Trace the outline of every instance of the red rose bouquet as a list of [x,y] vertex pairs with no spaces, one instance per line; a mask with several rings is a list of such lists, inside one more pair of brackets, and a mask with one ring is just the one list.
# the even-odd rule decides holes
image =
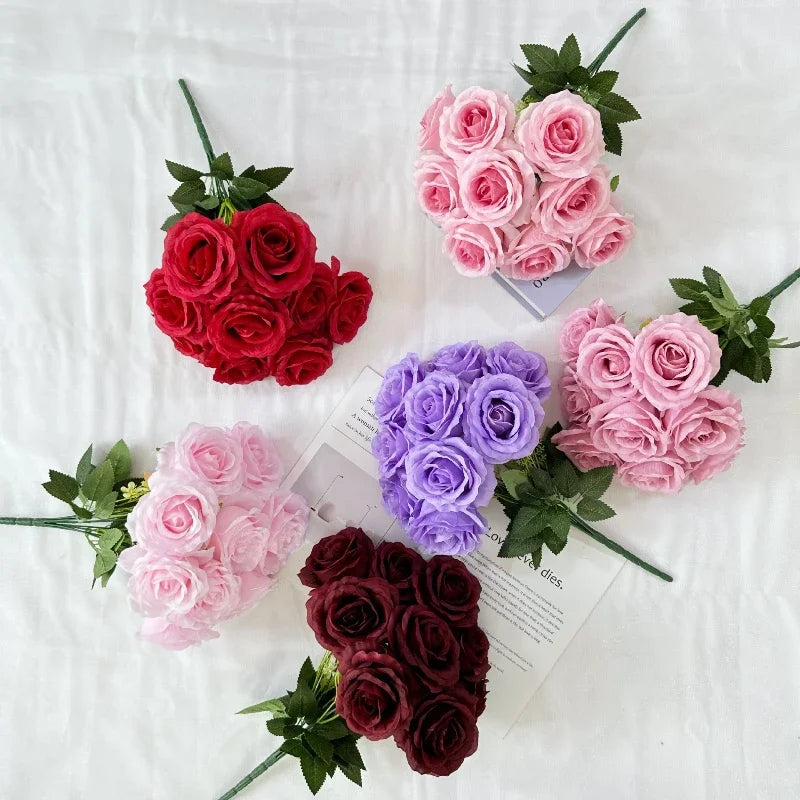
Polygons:
[[340,273],[340,262],[333,256],[330,266],[316,260],[316,240],[305,219],[279,205],[270,194],[292,171],[287,167],[257,169],[252,165],[236,176],[228,152],[216,157],[195,104],[183,79],[178,82],[187,100],[207,156],[207,172],[167,160],[169,173],[182,183],[169,199],[177,211],[161,226],[166,232],[161,268],[155,269],[145,287],[146,299],[158,328],[169,336],[178,351],[213,369],[215,382],[243,384],[273,376],[280,385],[308,384],[324,373],[332,364],[332,345],[350,342],[365,322],[373,293],[368,280],[361,272]]
[[415,772],[438,776],[451,775],[478,746],[477,719],[485,708],[489,640],[477,623],[480,583],[457,558],[439,555],[426,562],[418,553],[397,542],[383,542],[376,547],[360,528],[347,528],[316,543],[298,577],[311,591],[306,605],[308,621],[319,643],[328,650],[316,670],[307,659],[300,671],[296,690],[246,709],[239,713],[269,712],[268,731],[285,739],[282,745],[219,800],[229,800],[286,754],[299,757],[305,781],[314,795],[337,769],[360,787],[364,764],[355,742],[361,736],[374,741],[393,737]]

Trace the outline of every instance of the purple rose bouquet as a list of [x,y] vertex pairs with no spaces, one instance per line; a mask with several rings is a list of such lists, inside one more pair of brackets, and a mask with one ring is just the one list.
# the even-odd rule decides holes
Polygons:
[[399,519],[413,541],[431,553],[455,555],[476,550],[488,525],[478,510],[490,502],[496,486],[494,465],[529,456],[539,443],[539,430],[544,418],[542,403],[550,394],[551,386],[545,358],[508,341],[487,350],[475,341],[446,346],[425,363],[412,353],[388,369],[374,405],[381,426],[373,441],[373,452],[379,462],[380,479],[385,507]]

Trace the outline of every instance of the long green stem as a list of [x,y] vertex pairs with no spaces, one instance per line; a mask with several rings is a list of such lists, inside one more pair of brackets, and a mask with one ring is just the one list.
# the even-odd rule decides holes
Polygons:
[[215,156],[208,134],[193,98],[184,79],[180,77],[178,84],[182,91],[188,105],[205,152],[210,166],[214,160]]
[[570,511],[570,515],[572,524],[596,541],[602,544],[648,572],[668,582],[672,582],[674,578],[638,557],[623,547],[594,529],[580,517],[576,514]]
[[611,53],[627,33],[646,12],[646,8],[642,8],[625,23],[591,63],[587,69],[593,76],[599,69]]
[[795,270],[765,294],[765,296],[773,300],[777,297],[799,279],[800,279],[800,268]]
[[218,800],[229,800],[243,790],[258,777],[265,772],[286,754],[283,750],[277,749],[272,753],[234,786],[218,798]]

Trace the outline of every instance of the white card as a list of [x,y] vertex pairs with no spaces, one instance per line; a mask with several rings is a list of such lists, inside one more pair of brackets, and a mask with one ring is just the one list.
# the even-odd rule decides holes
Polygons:
[[546,318],[574,291],[578,288],[589,275],[591,270],[581,268],[573,261],[567,268],[548,277],[524,281],[511,279],[497,272],[493,276],[498,283],[503,287],[528,310],[541,318]]

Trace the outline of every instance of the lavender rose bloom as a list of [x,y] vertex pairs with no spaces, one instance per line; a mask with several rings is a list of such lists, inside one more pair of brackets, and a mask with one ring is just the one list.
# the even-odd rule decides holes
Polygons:
[[410,440],[438,439],[461,434],[461,423],[466,395],[466,390],[460,380],[452,373],[440,370],[430,374],[412,387],[406,395],[405,403],[406,433]]
[[457,376],[465,383],[470,384],[484,373],[486,358],[486,351],[476,340],[447,346],[442,348],[433,356],[431,363],[434,368],[448,370]]
[[410,495],[406,488],[406,479],[404,471],[400,470],[391,478],[381,478],[379,482],[382,492],[382,497],[384,505],[389,512],[398,519],[404,528],[408,526],[411,520],[419,514],[422,503],[419,499]]
[[410,450],[406,460],[406,488],[409,493],[420,500],[426,500],[437,510],[450,511],[488,504],[493,494],[496,483],[494,473],[479,453],[460,438],[450,438],[417,444]]
[[472,506],[456,511],[438,511],[427,503],[423,503],[420,516],[413,520],[408,532],[411,539],[431,553],[446,555],[461,555],[471,552],[479,547],[482,537],[489,527],[486,521]]
[[486,373],[495,375],[502,374],[510,374],[520,379],[538,398],[540,402],[544,402],[549,396],[551,392],[551,383],[548,373],[547,363],[544,357],[538,353],[526,350],[514,342],[503,342],[489,349],[486,354]]
[[390,478],[403,466],[405,457],[410,445],[402,427],[392,422],[383,424],[371,443],[372,452],[379,464],[380,475]]
[[409,353],[399,362],[388,369],[375,400],[375,411],[380,421],[385,423],[391,421],[401,426],[405,424],[404,403],[405,396],[411,387],[423,379],[425,372],[425,367],[416,354]]
[[512,375],[502,374],[484,376],[475,382],[469,389],[464,420],[464,430],[467,441],[490,463],[504,463],[530,454],[539,442],[539,428],[544,418],[544,411],[536,395],[530,391],[520,379]]

